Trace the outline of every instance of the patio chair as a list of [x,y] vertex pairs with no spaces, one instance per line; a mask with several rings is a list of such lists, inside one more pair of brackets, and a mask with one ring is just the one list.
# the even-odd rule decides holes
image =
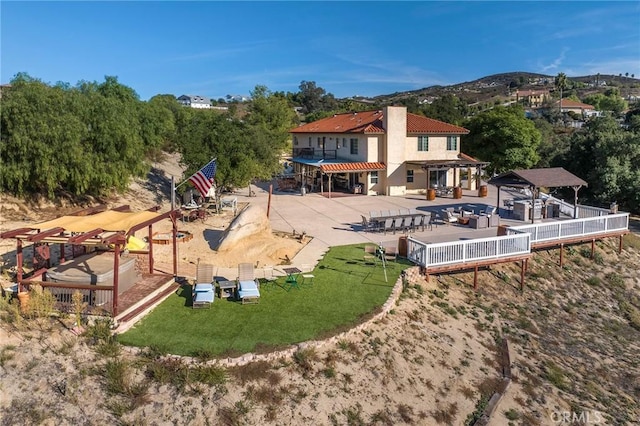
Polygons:
[[393,218],[387,218],[386,220],[385,218],[384,226],[383,224],[385,234],[389,231],[393,231],[394,235],[395,233],[395,219]]
[[459,215],[449,210],[443,210],[442,213],[443,213],[442,217],[445,224],[456,223],[457,223]]
[[377,257],[377,246],[369,244],[367,244],[364,248],[364,260],[365,264],[371,264],[371,263],[375,266],[377,263],[378,258]]
[[416,218],[415,226],[416,230],[419,226],[423,232],[427,226],[428,227],[432,230],[433,228],[433,216],[430,214],[425,214],[417,217]]
[[480,214],[493,215],[497,213],[497,207],[495,206],[489,206],[485,209],[480,211]]
[[202,263],[198,260],[194,285],[192,292],[192,308],[209,308],[215,299],[215,293],[213,284],[214,266],[206,263]]
[[243,304],[248,303],[258,303],[260,296],[259,287],[260,285],[258,279],[256,279],[254,265],[251,263],[240,263],[238,266],[237,289],[238,298]]
[[264,279],[266,284],[274,284],[277,279],[277,278],[274,274],[274,267],[272,266],[264,266],[263,269],[264,275]]
[[384,255],[385,261],[394,261],[394,263],[397,259],[397,249],[394,245],[389,247],[385,247],[384,250]]
[[303,264],[301,268],[302,270],[302,275],[301,273],[302,281],[302,286],[307,285],[312,286],[315,276],[313,273],[313,266],[310,264]]
[[409,232],[412,226],[411,221],[412,223],[412,218],[410,217],[406,217],[402,218],[397,218],[396,220],[396,224],[395,228],[402,231],[404,233],[405,233]]
[[362,225],[363,229],[365,232],[378,230],[378,224],[377,222],[372,220],[368,220],[364,215],[361,215],[362,221]]

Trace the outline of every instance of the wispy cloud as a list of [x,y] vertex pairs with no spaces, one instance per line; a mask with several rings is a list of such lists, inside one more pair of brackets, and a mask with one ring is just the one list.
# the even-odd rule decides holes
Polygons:
[[566,57],[566,53],[570,50],[567,48],[563,48],[559,56],[553,60],[550,64],[540,64],[538,67],[541,73],[547,73],[550,71],[554,71],[559,69],[563,63]]

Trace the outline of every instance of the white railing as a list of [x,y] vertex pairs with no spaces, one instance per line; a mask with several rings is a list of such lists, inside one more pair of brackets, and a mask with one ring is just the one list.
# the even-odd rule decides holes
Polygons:
[[[578,204],[577,209],[577,218],[585,218],[603,216],[609,215],[612,211],[610,209],[606,209],[590,206]],[[556,198],[552,196],[547,196],[547,202],[552,201],[560,206],[560,212],[565,215],[570,217],[574,217],[574,205],[567,202],[561,199]]]
[[411,238],[407,238],[407,258],[422,267],[429,267],[458,264],[483,260],[503,258],[530,253],[530,237],[528,233],[515,232],[511,235],[469,240],[428,244]]
[[507,235],[515,235],[523,232],[531,234],[531,243],[537,242],[568,239],[577,237],[624,230],[628,229],[629,219],[629,213],[619,213],[602,216],[565,220],[518,226],[507,228]]

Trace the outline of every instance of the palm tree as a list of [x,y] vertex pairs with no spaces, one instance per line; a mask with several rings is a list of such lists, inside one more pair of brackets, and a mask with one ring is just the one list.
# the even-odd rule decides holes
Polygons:
[[567,85],[567,78],[566,74],[562,73],[559,73],[555,79],[555,85],[556,87],[560,92],[559,111],[562,112],[562,104],[563,90],[566,89]]

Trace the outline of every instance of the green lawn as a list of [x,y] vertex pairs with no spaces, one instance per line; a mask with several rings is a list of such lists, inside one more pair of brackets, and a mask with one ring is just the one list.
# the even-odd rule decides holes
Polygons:
[[318,339],[350,327],[376,311],[387,299],[399,275],[410,264],[400,260],[387,263],[387,283],[384,277],[384,271],[380,263],[375,266],[363,262],[364,244],[332,247],[314,270],[315,279],[313,285],[287,291],[284,276],[273,283],[260,285],[261,298],[258,304],[248,305],[216,298],[210,309],[191,309],[191,287],[187,285],[164,301],[134,327],[118,337],[122,344],[134,346],[153,346],[165,352],[180,355],[192,355],[208,353],[218,356],[233,356],[250,352],[259,352],[282,347],[308,340]]

